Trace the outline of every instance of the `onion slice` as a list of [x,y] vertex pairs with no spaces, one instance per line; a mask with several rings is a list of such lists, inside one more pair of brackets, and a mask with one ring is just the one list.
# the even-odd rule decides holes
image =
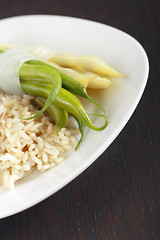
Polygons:
[[21,88],[21,86],[19,78],[19,70],[22,64],[27,61],[35,58],[34,56],[28,53],[24,50],[19,48],[13,48],[9,49],[0,54],[0,89],[4,91],[6,93],[16,95],[22,95],[24,94]]

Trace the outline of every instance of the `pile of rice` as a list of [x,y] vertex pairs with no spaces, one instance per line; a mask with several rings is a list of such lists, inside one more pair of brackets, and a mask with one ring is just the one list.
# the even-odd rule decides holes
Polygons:
[[[56,126],[49,117],[43,114],[39,117],[35,119],[27,120],[23,120],[19,118],[27,118],[33,115],[38,111],[31,103],[31,96],[25,95],[21,98],[22,97],[11,96],[0,92],[0,186],[4,188],[14,188],[15,182],[25,176],[29,172],[36,168],[42,172],[55,166],[62,161],[63,161],[65,152],[72,149],[76,144],[76,140],[75,136],[77,133],[77,129],[71,127],[69,128],[64,128],[60,130],[59,135],[56,134]],[[70,120],[68,124],[72,124]]]

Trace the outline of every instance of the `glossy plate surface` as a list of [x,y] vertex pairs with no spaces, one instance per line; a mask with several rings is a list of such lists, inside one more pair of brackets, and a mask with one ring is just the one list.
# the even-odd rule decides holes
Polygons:
[[[135,109],[143,93],[147,81],[149,69],[148,59],[144,50],[140,44],[133,38],[127,34],[121,31],[106,25],[86,20],[60,16],[40,15],[24,16],[16,17],[0,20],[0,43],[8,44],[35,45],[45,46],[57,52],[70,51],[78,55],[92,54],[101,58],[124,75],[124,78],[114,78],[112,86],[108,89],[91,93],[98,102],[106,109],[109,121],[108,127],[103,132],[96,132],[87,128],[84,140],[80,147],[77,151],[70,152],[64,162],[52,169],[44,173],[34,172],[19,182],[13,191],[9,190],[0,194],[0,219],[12,215],[30,207],[50,196],[70,182],[90,165],[102,154],[118,135],[128,121]],[[96,107],[89,103],[86,103],[87,110],[91,113],[96,111]]]

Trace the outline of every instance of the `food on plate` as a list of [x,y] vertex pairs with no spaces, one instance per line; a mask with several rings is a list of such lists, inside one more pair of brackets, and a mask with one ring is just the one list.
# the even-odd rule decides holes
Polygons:
[[41,114],[39,117],[28,120],[22,120],[22,118],[28,118],[37,112],[37,108],[32,104],[33,97],[25,94],[22,97],[18,96],[9,95],[1,92],[0,95],[0,185],[2,189],[9,188],[13,188],[15,183],[16,182],[36,168],[42,172],[55,166],[61,162],[65,157],[66,151],[72,150],[77,144],[76,136],[79,130],[75,127],[73,122],[69,120],[66,127],[60,128],[58,136],[56,127],[49,115]]
[[61,66],[77,69],[84,70],[90,72],[95,72],[101,74],[121,77],[122,75],[99,58],[95,56],[91,55],[80,56],[76,56],[75,54],[68,52],[64,52],[66,53],[62,53],[54,54],[49,60],[49,61],[54,62],[60,65]]
[[[86,88],[94,88],[98,89],[105,88],[109,87],[111,85],[111,81],[109,78],[110,76],[115,77],[122,77],[123,75],[116,70],[111,67],[107,64],[101,59],[95,56],[91,55],[79,56],[79,57],[74,54],[69,52],[61,53],[55,53],[49,49],[45,47],[39,46],[19,46],[25,50],[29,53],[33,54],[36,58],[45,62],[46,62],[54,67],[62,73],[64,73],[69,76],[78,81]],[[0,44],[0,49],[2,50],[6,50],[10,48],[17,47],[14,45],[8,45]],[[91,83],[94,82],[93,84]]]
[[[47,48],[34,47],[26,49],[26,47],[19,47],[12,45],[0,45],[0,87],[1,91],[0,96],[0,142],[1,146],[0,153],[0,185],[13,188],[16,181],[20,179],[36,167],[40,170],[43,171],[54,166],[62,160],[66,151],[71,149],[75,146],[76,151],[83,139],[84,133],[86,126],[94,130],[99,131],[105,129],[108,123],[106,113],[104,109],[88,95],[87,88],[107,88],[111,83],[108,76],[116,76],[121,77],[122,75],[95,56],[88,56],[78,57],[74,54],[68,53],[55,54]],[[89,114],[83,105],[78,96],[85,98],[97,106],[103,113]],[[104,123],[100,126],[95,125],[90,115],[96,115],[104,119]],[[76,135],[79,129],[81,136],[77,144]],[[70,119],[71,114],[77,123],[77,128]]]

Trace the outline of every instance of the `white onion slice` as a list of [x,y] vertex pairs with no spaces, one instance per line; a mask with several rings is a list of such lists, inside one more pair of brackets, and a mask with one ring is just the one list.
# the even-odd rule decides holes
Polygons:
[[21,88],[19,77],[19,70],[22,64],[27,61],[36,58],[24,50],[19,48],[11,48],[0,54],[0,89],[4,91],[5,93],[17,95],[22,95],[23,93],[22,89]]

